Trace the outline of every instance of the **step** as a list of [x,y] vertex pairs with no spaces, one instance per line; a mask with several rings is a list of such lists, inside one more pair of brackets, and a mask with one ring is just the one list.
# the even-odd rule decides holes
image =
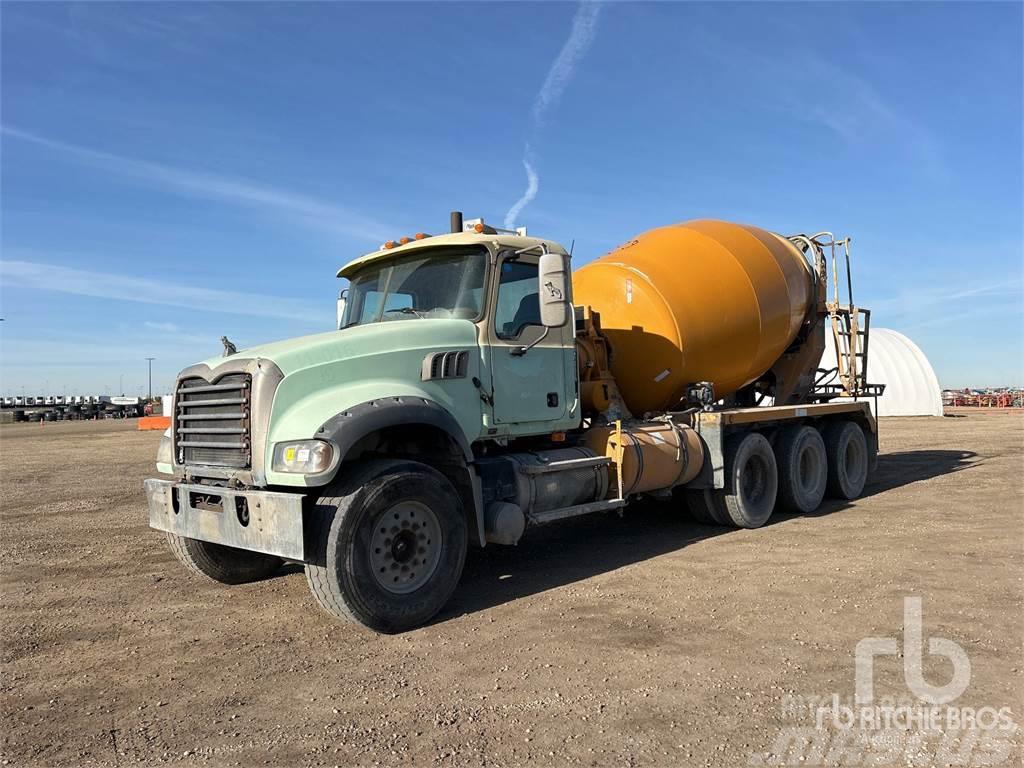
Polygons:
[[625,506],[625,501],[620,499],[614,499],[595,502],[541,512],[531,513],[529,517],[531,523],[539,525],[582,515],[619,509]]
[[599,457],[588,457],[584,458],[555,461],[540,465],[529,465],[521,467],[520,470],[525,474],[531,475],[552,473],[599,466],[607,466],[611,464],[611,458],[604,456]]

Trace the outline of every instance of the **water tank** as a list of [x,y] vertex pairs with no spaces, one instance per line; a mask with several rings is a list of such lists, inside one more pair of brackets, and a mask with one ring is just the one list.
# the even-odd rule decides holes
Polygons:
[[792,343],[811,306],[814,296],[812,270],[801,252],[785,238],[759,228],[713,220],[698,220],[648,231],[573,273],[574,304],[589,305],[600,314],[600,323],[612,349],[611,367],[627,406],[636,415],[671,408],[685,396],[687,385],[701,381],[713,382],[717,397],[726,396],[763,375]]

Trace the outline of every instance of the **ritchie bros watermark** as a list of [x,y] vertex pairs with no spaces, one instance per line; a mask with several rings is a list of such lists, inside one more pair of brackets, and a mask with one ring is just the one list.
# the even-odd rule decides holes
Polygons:
[[[783,699],[782,717],[795,724],[783,727],[768,751],[750,756],[749,766],[932,766],[996,766],[1020,764],[1019,729],[1008,706],[955,707],[955,702],[968,690],[971,680],[971,662],[964,648],[949,638],[924,636],[921,597],[905,597],[903,606],[904,626],[902,648],[896,637],[866,637],[855,644],[854,697],[844,697],[834,693],[826,696],[789,695]],[[902,657],[907,695],[875,697],[875,665],[879,657]],[[942,685],[935,685],[924,678],[924,654],[946,658],[953,672]]]

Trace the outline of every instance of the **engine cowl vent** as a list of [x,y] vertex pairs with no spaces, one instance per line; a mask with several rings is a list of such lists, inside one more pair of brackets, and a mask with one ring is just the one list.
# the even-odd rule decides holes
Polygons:
[[421,379],[425,381],[431,380],[463,378],[467,377],[469,352],[464,350],[459,351],[435,352],[427,355],[423,361],[421,375]]

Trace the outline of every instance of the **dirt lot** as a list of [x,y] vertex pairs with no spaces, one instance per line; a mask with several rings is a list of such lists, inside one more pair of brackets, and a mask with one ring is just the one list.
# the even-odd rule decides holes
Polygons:
[[[4,765],[149,765],[166,762],[224,765],[515,765],[672,765],[821,764],[822,755],[780,756],[778,739],[787,727],[814,725],[793,707],[810,696],[853,695],[855,644],[867,636],[903,638],[903,597],[922,597],[924,636],[953,639],[970,658],[970,683],[956,706],[1011,708],[1016,722],[1024,720],[1022,629],[1024,583],[1024,415],[1001,412],[946,418],[883,419],[881,463],[864,499],[849,505],[832,504],[815,516],[783,518],[756,532],[694,525],[667,504],[532,531],[516,549],[493,547],[472,555],[455,599],[435,624],[390,638],[335,622],[315,608],[298,567],[264,583],[231,588],[196,581],[177,565],[160,535],[148,529],[141,483],[150,474],[160,433],[138,433],[133,422],[4,426],[0,431],[3,698],[0,750]],[[900,657],[882,657],[875,664],[876,695],[908,696]],[[939,656],[926,656],[924,675],[937,686],[951,679],[951,665]],[[922,766],[952,761],[916,744],[893,754],[901,766],[915,750]],[[1020,765],[1019,731],[989,755]]]

